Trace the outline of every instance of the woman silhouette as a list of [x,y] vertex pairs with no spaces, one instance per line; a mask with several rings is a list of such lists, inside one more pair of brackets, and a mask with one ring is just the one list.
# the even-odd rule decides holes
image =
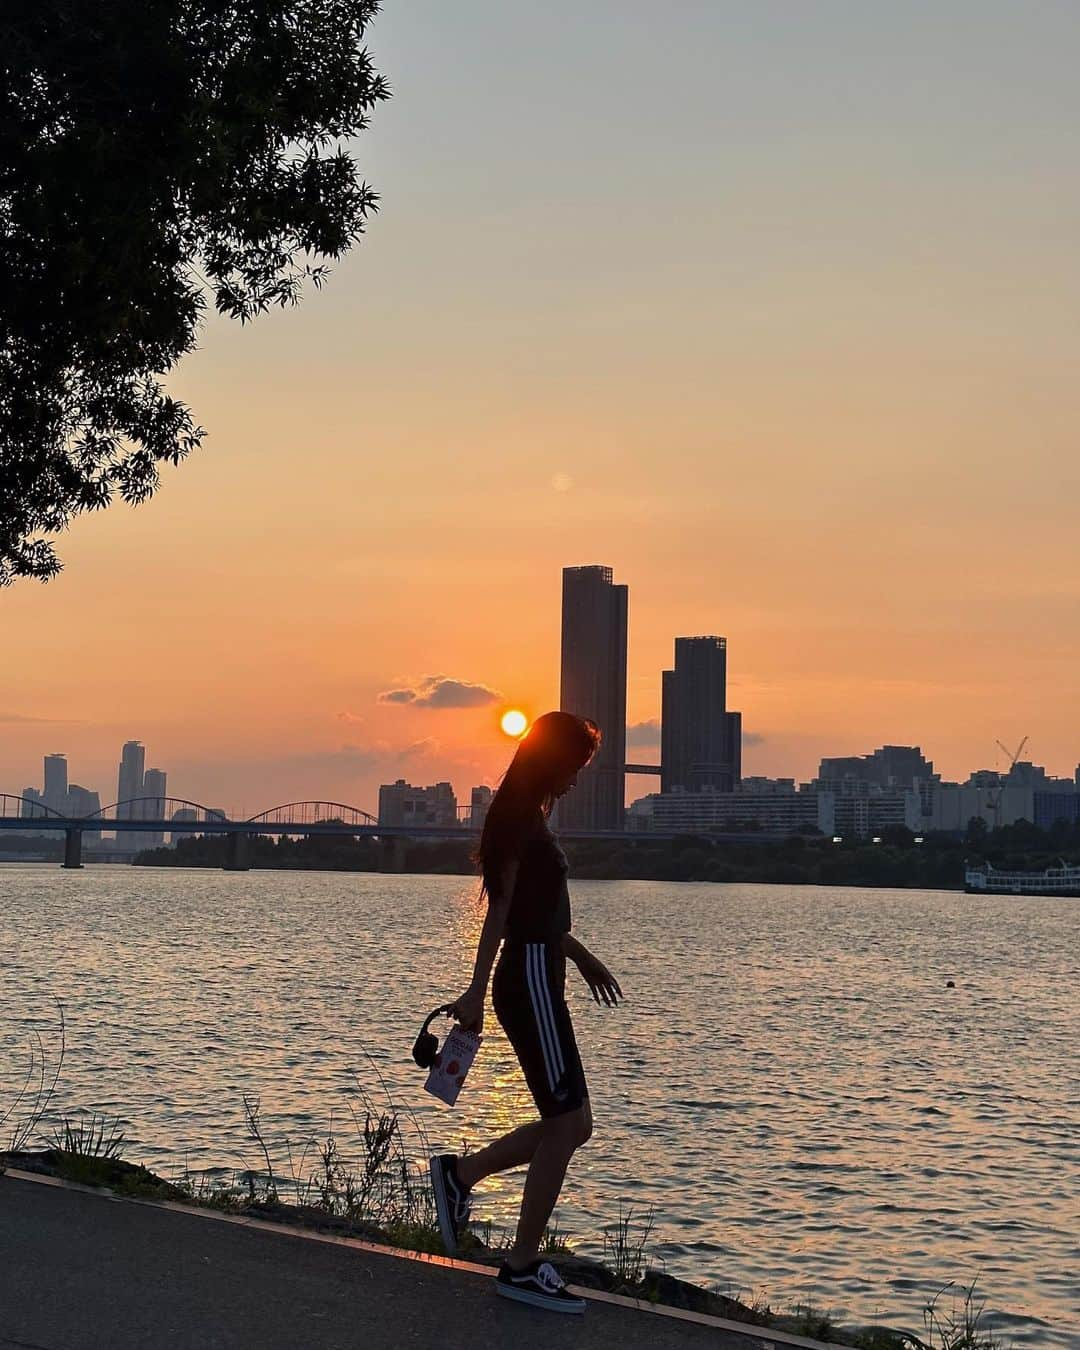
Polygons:
[[459,1233],[468,1220],[471,1190],[487,1176],[528,1163],[516,1243],[500,1269],[495,1290],[506,1297],[563,1312],[584,1312],[584,1301],[570,1294],[552,1264],[538,1256],[541,1237],[557,1200],[571,1155],[592,1135],[592,1119],[588,1089],[564,993],[567,957],[577,965],[596,1002],[615,1007],[623,992],[607,967],[572,936],[566,859],[546,821],[557,799],[569,791],[601,742],[596,723],[561,711],[539,716],[521,741],[488,810],[477,854],[489,903],[478,944],[472,983],[450,1010],[464,1028],[481,1032],[489,975],[502,942],[492,987],[494,1011],[516,1053],[541,1119],[517,1128],[474,1154],[432,1156],[430,1167],[441,1231],[447,1252],[454,1254]]

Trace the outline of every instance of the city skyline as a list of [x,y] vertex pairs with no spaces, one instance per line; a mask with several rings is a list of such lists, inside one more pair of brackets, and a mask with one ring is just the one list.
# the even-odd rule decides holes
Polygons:
[[[621,828],[621,809],[657,791],[731,790],[744,774],[750,779],[804,782],[830,775],[826,765],[852,765],[896,749],[908,756],[909,748],[884,741],[872,755],[859,745],[838,756],[833,743],[820,755],[814,775],[805,763],[762,766],[760,752],[767,741],[759,732],[744,733],[741,712],[727,711],[728,647],[727,637],[672,634],[675,663],[660,670],[660,715],[637,723],[627,721],[627,688],[644,675],[630,665],[629,584],[614,584],[612,568],[602,563],[562,566],[559,653],[559,705],[576,712],[589,708],[606,732],[600,755],[585,771],[564,825],[568,828]],[[322,765],[325,776],[316,781],[302,773],[280,786],[275,798],[233,798],[211,766],[192,761],[186,765],[190,782],[210,784],[207,794],[179,792],[180,800],[233,802],[232,813],[242,818],[281,801],[309,799],[341,800],[376,814],[386,784],[417,777],[416,790],[449,782],[462,800],[479,786],[496,782],[513,752],[511,739],[499,727],[504,712],[511,706],[523,708],[529,721],[542,711],[480,682],[435,675],[411,681],[399,679],[375,695],[375,705],[470,719],[482,729],[473,750],[489,749],[487,770],[479,757],[454,773],[425,772],[425,761],[434,759],[439,744],[432,737],[397,746],[383,742],[381,756],[365,757],[361,749],[343,742],[339,762],[356,770],[353,782],[336,789],[331,758],[310,753],[305,769]],[[161,770],[146,767],[143,742],[129,739],[122,746],[115,801],[167,797],[167,778]],[[67,798],[67,759],[54,751],[43,758],[43,792],[27,787],[28,799],[59,803]],[[996,756],[958,773],[935,776],[948,782],[972,782],[1002,770]],[[652,774],[620,774],[620,766],[645,761],[664,766],[657,784]],[[1062,774],[1059,754],[1049,769],[1052,777],[1064,782],[1080,773],[1067,764]],[[104,795],[75,786],[78,801],[106,804]],[[337,719],[347,725],[364,723],[364,716],[342,712]],[[241,761],[231,765],[234,775],[254,772],[254,765]],[[32,729],[36,720],[15,718],[8,723]],[[134,847],[134,839],[121,832],[119,846]],[[616,801],[619,778],[623,781],[623,802]],[[1006,749],[995,737],[996,753]]]
[[[1080,761],[1071,773],[1057,775],[1029,759],[1014,758],[1012,765],[995,770],[980,766],[952,779],[935,771],[934,763],[923,755],[921,746],[885,745],[858,755],[822,758],[814,775],[799,779],[792,776],[745,775],[742,780],[743,790],[752,794],[808,788],[833,788],[840,778],[885,787],[891,782],[910,785],[913,778],[926,784],[984,790],[1002,782],[1024,791],[1052,790],[1080,792]],[[99,792],[68,781],[68,760],[63,752],[48,752],[41,758],[45,791],[26,785],[13,795],[22,795],[27,819],[34,819],[34,804],[41,803],[52,811],[74,817],[92,815],[115,804],[104,800]],[[474,820],[481,817],[492,792],[491,784],[411,783],[400,777],[392,783],[380,783],[375,804],[356,801],[342,803],[383,819],[385,803],[413,793],[416,801],[440,802],[457,797],[456,818]],[[166,790],[167,774],[157,769],[144,769],[141,802],[169,803],[164,810],[142,806],[135,815],[143,820],[172,818],[178,802],[191,803],[243,820],[258,812],[209,804],[184,795],[170,796]],[[131,792],[143,743],[129,739],[122,748],[118,789]],[[123,834],[117,836],[118,847],[149,847],[162,841],[144,832],[138,840]],[[711,783],[701,785],[705,790],[728,794],[725,765]],[[610,823],[576,820],[564,823],[567,829],[611,828]],[[386,816],[388,823],[405,823],[396,800]],[[643,804],[650,792],[634,796],[626,792],[626,807]],[[702,789],[673,783],[664,792],[691,793]],[[427,823],[444,823],[443,814],[437,808]],[[719,640],[683,638],[675,641],[694,644]],[[271,804],[262,802],[259,809],[271,810]],[[328,794],[310,799],[328,801]],[[132,800],[121,794],[117,802]]]

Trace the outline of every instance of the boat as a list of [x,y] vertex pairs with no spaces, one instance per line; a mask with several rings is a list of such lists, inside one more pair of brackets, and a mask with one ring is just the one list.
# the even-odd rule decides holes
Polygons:
[[1062,860],[1058,866],[1048,867],[1040,872],[1005,871],[996,869],[988,862],[965,868],[965,892],[973,894],[1022,895],[1080,897],[1080,865],[1069,865]]

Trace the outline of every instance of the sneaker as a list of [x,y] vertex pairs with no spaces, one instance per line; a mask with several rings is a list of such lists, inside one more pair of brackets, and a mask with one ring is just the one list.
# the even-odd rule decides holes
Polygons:
[[429,1167],[441,1234],[447,1255],[452,1256],[456,1253],[459,1236],[468,1223],[471,1211],[469,1192],[458,1182],[455,1155],[435,1155],[430,1158]]
[[586,1301],[570,1293],[561,1277],[550,1262],[538,1259],[520,1271],[514,1271],[506,1262],[500,1267],[496,1282],[496,1291],[499,1295],[538,1307],[558,1312],[580,1314],[585,1311]]

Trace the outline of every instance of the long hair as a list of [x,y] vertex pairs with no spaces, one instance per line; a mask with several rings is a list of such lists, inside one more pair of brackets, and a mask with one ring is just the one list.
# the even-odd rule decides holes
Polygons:
[[566,777],[584,767],[595,753],[601,741],[601,731],[593,720],[554,710],[537,718],[520,742],[488,809],[474,860],[487,876],[513,854],[540,815],[549,816],[555,801],[555,790]]

